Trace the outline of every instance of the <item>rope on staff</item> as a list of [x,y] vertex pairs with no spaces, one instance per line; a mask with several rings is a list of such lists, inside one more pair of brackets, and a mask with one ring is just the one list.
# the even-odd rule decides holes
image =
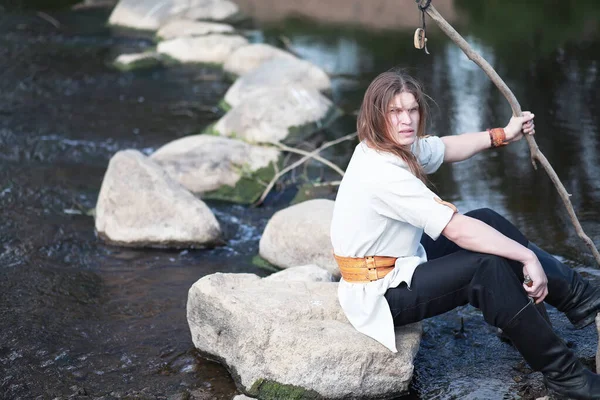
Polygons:
[[431,4],[431,0],[426,0],[425,6],[421,6],[419,0],[415,0],[421,13],[422,28],[417,28],[414,35],[414,44],[415,48],[420,49],[424,49],[425,53],[429,55],[429,53],[426,45],[427,41],[426,34],[426,22],[425,13]]
[[[521,116],[522,112],[520,104],[511,90],[488,62],[468,44],[468,43],[439,13],[431,3],[431,0],[415,0],[423,14],[427,14],[454,43],[464,52],[467,57],[481,68],[509,102],[514,116]],[[540,150],[534,138],[530,135],[524,135],[529,147],[531,160],[533,167],[537,170],[537,162],[541,165],[548,175],[553,183],[580,238],[591,251],[596,262],[600,266],[600,253],[593,242],[585,233],[576,215],[570,199],[571,194],[568,193],[557,174],[545,156]],[[416,40],[417,32],[415,32],[415,47],[419,48]]]

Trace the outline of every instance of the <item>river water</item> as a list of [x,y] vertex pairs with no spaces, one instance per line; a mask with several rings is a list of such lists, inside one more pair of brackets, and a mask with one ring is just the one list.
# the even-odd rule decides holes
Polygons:
[[[136,250],[105,246],[94,237],[93,219],[84,213],[94,206],[108,160],[118,149],[135,148],[148,154],[168,141],[197,132],[222,115],[216,105],[230,85],[217,68],[176,66],[121,74],[109,65],[122,52],[143,50],[153,45],[147,37],[111,31],[104,26],[110,12],[107,8],[69,10],[65,1],[45,18],[34,11],[41,3],[21,1],[19,7],[3,8],[0,20],[0,399],[61,398],[84,392],[91,398],[163,398],[190,390],[203,398],[230,399],[237,391],[224,367],[200,357],[193,348],[185,316],[187,290],[198,278],[218,271],[269,274],[251,264],[263,229],[272,213],[286,206],[295,189],[272,195],[261,209],[220,203],[208,203],[223,226],[228,245],[216,249],[188,251]],[[592,2],[501,2],[487,5],[455,0],[453,24],[496,69],[514,91],[524,108],[536,113],[536,140],[567,188],[586,233],[600,246],[600,132],[599,33],[600,7]],[[253,39],[282,46],[284,36],[296,52],[326,69],[334,78],[333,99],[348,115],[317,136],[317,141],[353,132],[354,113],[370,80],[380,72],[396,65],[406,66],[422,80],[434,101],[431,131],[445,135],[504,124],[511,114],[508,105],[486,77],[429,22],[429,56],[412,48],[412,26],[381,30],[370,24],[333,23],[318,19],[295,18],[260,22],[248,32]],[[442,168],[432,179],[440,195],[463,210],[490,206],[517,224],[531,239],[594,280],[599,274],[598,267],[571,227],[556,191],[544,172],[532,169],[525,142],[476,156],[471,160]],[[467,306],[424,323],[425,334],[415,362],[416,370],[411,397],[425,399],[474,398],[531,398],[542,393],[539,374],[527,375],[515,350],[499,340],[477,310]],[[554,326],[586,362],[594,358],[597,339],[595,330],[572,331],[564,317],[549,309]],[[348,160],[353,144],[347,143],[326,155],[342,165]]]

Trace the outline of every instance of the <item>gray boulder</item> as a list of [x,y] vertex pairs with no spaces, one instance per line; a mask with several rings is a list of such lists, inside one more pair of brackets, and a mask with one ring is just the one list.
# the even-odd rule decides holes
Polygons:
[[150,158],[156,162],[175,180],[192,192],[206,198],[218,198],[243,203],[252,202],[264,191],[264,186],[255,181],[259,179],[269,181],[274,174],[272,165],[277,163],[281,152],[273,147],[256,146],[237,140],[211,135],[203,134],[188,136],[171,142],[158,149]]
[[314,264],[326,270],[336,277],[340,276],[339,270],[334,258],[330,236],[330,228],[333,212],[334,201],[325,199],[316,199],[303,202],[284,209],[274,214],[267,224],[259,243],[259,255],[272,264],[281,268],[288,268],[299,265]]
[[238,19],[240,14],[238,5],[228,0],[146,0],[142,1],[136,0],[121,0],[114,9],[109,19],[109,25],[121,26],[135,29],[150,30],[157,30],[170,19],[179,18],[194,20],[225,21]]
[[223,67],[225,71],[235,75],[241,76],[251,72],[267,61],[278,58],[293,60],[299,60],[294,55],[268,44],[260,43],[256,43],[236,49],[227,59]]
[[276,57],[261,64],[254,70],[240,77],[228,90],[225,96],[225,102],[229,105],[233,107],[240,105],[245,101],[252,101],[257,94],[271,88],[285,86],[297,86],[322,91],[331,90],[331,82],[327,74],[319,67],[307,61],[298,59],[293,59],[282,57]]
[[396,341],[399,352],[393,353],[379,343],[355,330],[344,316],[337,299],[337,283],[329,282],[286,281],[262,279],[252,274],[226,274],[218,273],[202,278],[193,285],[188,294],[187,316],[194,344],[201,352],[219,360],[228,367],[240,390],[249,396],[265,399],[312,398],[345,399],[389,398],[406,393],[413,374],[413,360],[418,350],[422,329],[419,323],[396,329]]
[[173,180],[154,162],[136,150],[125,150],[115,154],[110,161],[102,183],[96,208],[95,226],[99,237],[109,243],[132,247],[153,247],[196,248],[220,242],[221,233],[219,224],[208,207],[179,184]]
[[157,52],[183,63],[200,63],[223,64],[229,55],[236,49],[249,43],[244,37],[236,35],[210,34],[209,35],[194,37],[180,37],[160,42],[157,47]]
[[265,88],[260,91],[256,91],[251,101],[246,101],[230,110],[215,124],[214,130],[224,136],[234,136],[248,142],[255,143],[267,143],[280,142],[289,139],[295,141],[302,140],[331,121],[337,114],[332,102],[315,89],[288,85],[283,85],[275,88]]
[[167,40],[179,37],[186,37],[201,36],[214,33],[230,33],[234,31],[233,27],[226,24],[210,22],[196,21],[181,19],[175,19],[168,22],[159,29],[156,35],[160,40]]

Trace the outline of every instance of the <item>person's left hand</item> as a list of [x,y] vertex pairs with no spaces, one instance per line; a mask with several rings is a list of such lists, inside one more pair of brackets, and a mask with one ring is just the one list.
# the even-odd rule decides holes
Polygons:
[[535,134],[534,124],[533,117],[534,119],[534,114],[528,111],[524,111],[522,117],[511,117],[511,118],[508,124],[504,129],[506,136],[506,142],[514,142],[520,140],[523,136],[523,134]]

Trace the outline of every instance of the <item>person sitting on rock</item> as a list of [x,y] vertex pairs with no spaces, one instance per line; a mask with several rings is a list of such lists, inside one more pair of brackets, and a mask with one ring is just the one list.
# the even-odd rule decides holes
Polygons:
[[480,151],[518,141],[526,134],[535,134],[532,112],[525,112],[519,117],[512,117],[506,127],[481,132],[441,137],[425,135],[427,115],[427,98],[417,80],[402,71],[391,70],[376,77],[366,91],[357,121],[359,140],[338,190],[331,227],[331,242],[342,276],[338,291],[339,300],[348,319],[355,328],[396,352],[394,328],[438,315],[468,303],[480,309],[486,322],[502,329],[532,368],[543,373],[548,387],[561,394],[579,399],[600,398],[600,377],[586,369],[558,336],[533,303],[545,301],[565,314],[577,329],[592,324],[600,307],[600,290],[592,286],[577,273],[532,243],[509,221],[491,209],[480,209],[462,214],[450,203],[442,200],[428,187],[426,175],[435,172],[443,162],[456,162],[468,159]]

